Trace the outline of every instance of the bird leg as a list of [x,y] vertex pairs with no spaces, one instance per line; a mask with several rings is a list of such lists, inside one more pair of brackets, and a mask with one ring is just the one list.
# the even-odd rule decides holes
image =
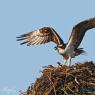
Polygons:
[[71,59],[73,58],[69,57],[69,66],[71,66]]
[[65,60],[64,63],[65,66],[67,64],[67,60]]

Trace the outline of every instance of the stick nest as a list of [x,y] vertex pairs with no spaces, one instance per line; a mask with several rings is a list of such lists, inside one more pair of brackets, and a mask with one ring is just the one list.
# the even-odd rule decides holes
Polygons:
[[77,63],[74,65],[70,66],[62,65],[63,66],[59,65],[57,66],[59,67],[55,67],[51,65],[49,65],[43,69],[41,77],[36,79],[35,83],[28,87],[27,91],[25,92],[21,92],[21,94],[19,95],[95,95],[95,64],[92,62],[86,62],[84,63]]

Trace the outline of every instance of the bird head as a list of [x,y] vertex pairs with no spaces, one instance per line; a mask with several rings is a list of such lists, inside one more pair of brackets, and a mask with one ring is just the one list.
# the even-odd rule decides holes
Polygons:
[[56,50],[62,49],[65,49],[66,45],[65,43],[64,45],[62,44],[58,45],[53,48]]
[[55,46],[54,49],[57,50],[61,49],[63,47]]

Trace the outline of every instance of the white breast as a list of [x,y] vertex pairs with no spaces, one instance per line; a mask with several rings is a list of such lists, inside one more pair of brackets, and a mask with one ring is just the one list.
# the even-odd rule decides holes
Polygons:
[[57,49],[60,54],[64,54],[64,49],[60,48]]

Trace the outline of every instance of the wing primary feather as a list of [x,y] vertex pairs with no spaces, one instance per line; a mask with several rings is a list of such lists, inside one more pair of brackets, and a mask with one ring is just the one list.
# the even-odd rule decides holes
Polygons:
[[37,38],[37,39],[34,44],[35,45],[41,44],[40,43],[41,38]]
[[45,39],[46,38],[42,37],[41,45],[43,43],[44,45],[45,40]]
[[30,41],[33,42],[37,40],[38,39],[37,35],[36,37],[32,36],[34,37],[30,38]]
[[30,41],[25,41],[21,43],[19,44],[22,45],[28,43]]
[[32,41],[31,40],[32,45],[36,45],[36,44],[39,40],[41,38],[36,37],[36,39]]
[[28,38],[21,38],[17,39],[17,41],[19,41],[27,39]]
[[39,38],[37,36],[32,39],[31,40],[31,44],[34,45],[35,45],[35,44]]
[[20,37],[16,37],[19,38],[26,37],[30,35],[30,33],[33,33],[31,32],[25,34],[18,36]]
[[26,45],[29,46],[31,45],[31,42],[30,42]]

